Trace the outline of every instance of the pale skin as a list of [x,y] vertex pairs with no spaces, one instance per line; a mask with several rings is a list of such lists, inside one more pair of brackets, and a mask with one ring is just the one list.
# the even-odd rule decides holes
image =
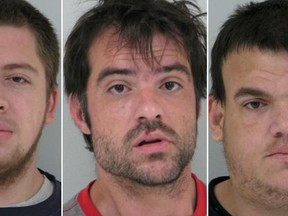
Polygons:
[[230,179],[215,186],[215,193],[218,200],[228,212],[234,216],[249,215],[262,216],[283,215],[287,215],[288,207],[288,87],[288,53],[284,51],[261,51],[254,46],[250,49],[240,49],[229,54],[224,62],[222,71],[226,95],[225,100],[222,104],[212,96],[209,99],[209,115],[211,132],[214,139],[219,142],[223,142],[230,176]]
[[[55,87],[47,99],[45,69],[37,53],[35,37],[30,29],[25,26],[19,27],[5,25],[0,27],[0,90],[0,170],[1,172],[10,167],[8,166],[26,154],[36,140],[38,136],[43,124],[47,124],[53,121],[58,97],[58,89]],[[5,206],[25,201],[29,199],[39,191],[44,179],[36,167],[37,151],[35,151],[26,166],[24,172],[2,185],[0,185],[0,206]]]
[[[88,110],[92,124],[92,130],[88,127],[84,119],[78,98],[70,96],[69,101],[71,114],[77,126],[86,134],[101,133],[112,134],[115,142],[115,148],[121,148],[123,136],[141,119],[153,119],[157,116],[166,124],[172,127],[179,135],[184,129],[183,121],[188,119],[195,125],[197,120],[193,80],[187,58],[183,51],[172,42],[160,35],[155,36],[153,42],[154,53],[158,60],[153,69],[144,62],[141,55],[136,54],[133,62],[130,49],[126,47],[117,50],[117,36],[111,36],[114,31],[110,29],[102,34],[91,46],[89,59],[91,63],[92,69],[87,88]],[[158,215],[192,215],[195,208],[196,197],[195,184],[191,176],[191,161],[184,169],[177,181],[171,185],[150,187],[142,185],[127,179],[110,174],[97,163],[97,179],[91,188],[90,194],[92,201],[102,215]],[[158,180],[159,176],[171,167],[173,155],[178,151],[173,144],[165,144],[165,148],[151,147],[140,150],[132,147],[127,157],[138,165],[139,170],[149,173],[153,178]],[[125,75],[117,74],[109,76],[99,83],[99,74],[105,68],[129,69],[134,72]],[[176,68],[169,72],[164,72],[160,70],[155,71],[155,68],[161,68],[176,64],[188,69],[189,73],[185,73],[182,69]],[[147,154],[160,151],[165,156],[160,160],[148,160]],[[168,90],[165,85],[168,81],[171,85]]]

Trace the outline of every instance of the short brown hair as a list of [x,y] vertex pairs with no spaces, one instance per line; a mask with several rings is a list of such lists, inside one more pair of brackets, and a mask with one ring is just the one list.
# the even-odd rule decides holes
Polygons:
[[30,4],[23,0],[0,0],[0,25],[10,25],[20,27],[27,26],[34,33],[36,40],[37,51],[40,58],[44,66],[47,85],[47,94],[49,95],[53,87],[57,85],[56,77],[58,72],[59,64],[59,46],[57,38],[53,28],[49,20],[35,8]]

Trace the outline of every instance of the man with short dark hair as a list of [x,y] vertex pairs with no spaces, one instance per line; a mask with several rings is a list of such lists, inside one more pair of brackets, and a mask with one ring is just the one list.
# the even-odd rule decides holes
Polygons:
[[223,142],[225,156],[230,176],[216,178],[211,181],[209,187],[209,215],[213,216],[236,215],[287,216],[288,207],[288,84],[288,0],[269,0],[261,2],[247,4],[239,7],[222,26],[212,50],[211,73],[213,83],[209,100],[209,115],[211,132],[213,137],[216,141]]
[[37,148],[38,142],[44,125],[53,121],[57,102],[58,94],[56,79],[59,65],[59,50],[57,38],[51,25],[47,18],[43,16],[40,12],[27,2],[22,0],[0,0],[0,7],[0,118],[0,215],[37,215],[61,215],[61,187],[59,182],[50,174],[36,168]]
[[197,120],[199,115],[201,97],[205,97],[206,87],[206,30],[200,19],[200,11],[196,4],[186,1],[176,1],[172,3],[164,0],[145,0],[141,1],[123,0],[102,0],[79,19],[67,40],[64,62],[65,88],[69,98],[70,112],[75,123],[82,132],[89,150],[95,153],[97,164],[97,180],[93,181],[83,190],[67,203],[64,208],[64,215],[158,215],[206,215],[206,190],[204,184],[191,171],[191,161],[196,143]]

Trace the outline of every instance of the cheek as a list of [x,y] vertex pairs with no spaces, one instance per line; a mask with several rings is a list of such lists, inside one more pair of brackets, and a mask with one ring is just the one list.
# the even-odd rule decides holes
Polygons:
[[129,104],[109,103],[102,102],[98,100],[99,102],[98,104],[97,102],[89,104],[88,110],[90,117],[91,123],[94,130],[101,132],[101,131],[108,134],[111,133],[115,133],[115,127],[118,127],[117,131],[119,131],[128,127],[128,120],[127,116],[131,116],[131,110]]
[[231,113],[230,114],[226,113],[224,121],[224,143],[227,151],[231,157],[235,158],[235,160],[239,160],[240,163],[243,163],[243,161],[251,161],[248,163],[252,163],[259,155],[260,157],[262,152],[265,148],[265,140],[266,138],[264,132],[263,123],[259,121],[255,121],[254,119],[244,118],[238,115]]
[[183,117],[191,120],[192,119],[196,121],[197,116],[196,111],[196,104],[195,100],[191,100],[191,98],[187,99],[184,99],[176,103],[172,103],[172,108],[168,109],[168,111],[170,111],[174,110],[175,112],[174,117],[176,118],[179,116],[183,116]]
[[44,122],[44,118],[46,109],[45,105],[46,105],[45,97],[38,97],[29,95],[23,95],[20,97],[17,96],[17,100],[14,100],[13,107],[13,120],[17,123],[18,127],[19,133],[17,133],[19,137],[18,138],[23,144],[23,149],[31,145],[35,140]]
[[27,114],[28,124],[31,125],[35,125],[35,127],[33,130],[37,128],[44,123],[44,119],[46,114],[47,109],[46,104],[47,104],[46,101],[39,100],[37,101],[33,101],[35,102],[34,104],[32,103],[27,104],[27,111],[28,109]]
[[44,114],[46,111],[46,106],[47,102],[46,99],[46,95],[22,94],[20,95],[15,95],[11,98],[12,100],[11,101],[15,110],[15,115],[19,114],[20,115],[24,118],[30,121],[32,120],[34,122],[29,122],[29,124],[31,124],[36,121],[37,123],[40,119],[42,122]]
[[188,130],[192,130],[195,132],[197,124],[197,118],[196,113],[195,104],[191,102],[187,103],[188,102],[180,102],[175,104],[171,104],[171,106],[166,106],[166,117],[168,125],[175,129],[179,134],[180,134]]

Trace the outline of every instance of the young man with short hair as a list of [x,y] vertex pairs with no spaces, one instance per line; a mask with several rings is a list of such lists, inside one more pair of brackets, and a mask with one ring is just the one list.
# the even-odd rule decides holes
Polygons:
[[197,120],[199,115],[201,97],[205,97],[206,87],[206,30],[199,17],[200,12],[195,3],[184,1],[177,1],[173,3],[163,0],[146,0],[142,1],[120,0],[104,0],[83,15],[78,21],[67,40],[64,62],[65,88],[69,98],[70,112],[75,123],[84,135],[89,150],[95,154],[97,165],[97,178],[65,205],[63,215],[158,215],[206,215],[206,190],[204,185],[191,171],[191,159],[195,150],[197,131]]
[[0,118],[0,215],[43,215],[61,215],[61,186],[54,176],[41,170],[36,168],[37,150],[38,142],[44,125],[53,121],[57,102],[58,94],[56,79],[59,65],[59,50],[57,38],[51,25],[47,18],[43,16],[40,12],[27,2],[22,0],[0,0],[0,7]]
[[211,91],[209,101],[209,115],[211,132],[214,139],[219,142],[223,142],[225,156],[228,168],[229,177],[218,177],[210,182],[209,191],[209,215],[213,216],[236,215],[286,216],[288,208],[288,94],[288,0],[268,0],[261,2],[252,2],[238,8],[223,25],[212,50],[211,73],[213,85]]

